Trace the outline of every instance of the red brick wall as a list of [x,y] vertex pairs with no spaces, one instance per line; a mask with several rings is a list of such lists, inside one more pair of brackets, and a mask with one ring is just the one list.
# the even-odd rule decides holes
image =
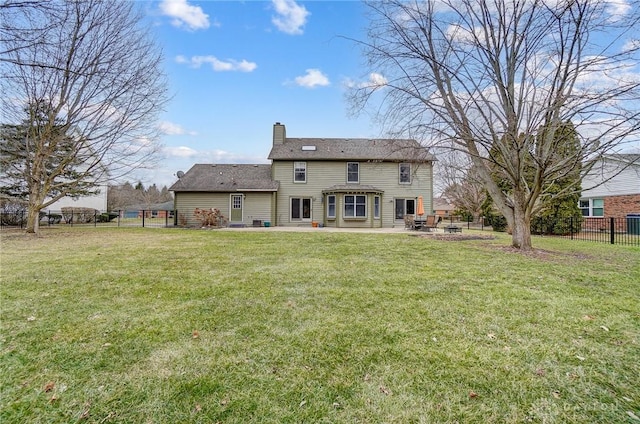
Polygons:
[[604,197],[604,215],[607,217],[623,218],[630,213],[640,213],[640,194],[633,195],[615,196],[608,197]]
[[615,218],[614,223],[614,232],[625,233],[627,229],[626,215],[632,213],[640,213],[640,193],[633,195],[629,195],[604,197],[604,217],[597,217],[585,218],[582,225],[582,231],[599,231],[610,232],[611,222],[610,218]]

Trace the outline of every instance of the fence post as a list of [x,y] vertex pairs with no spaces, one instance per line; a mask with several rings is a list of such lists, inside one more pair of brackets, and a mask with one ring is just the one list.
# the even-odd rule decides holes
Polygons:
[[94,228],[98,227],[97,226],[97,212],[99,211],[95,210],[94,211]]
[[611,244],[615,244],[615,222],[613,217],[610,217],[610,242]]
[[118,227],[120,227],[120,223],[121,215],[122,211],[120,210],[118,210],[117,226]]
[[144,229],[145,225],[145,211],[143,208],[142,213],[142,226]]
[[573,240],[574,238],[574,217],[572,216],[570,216],[570,239]]

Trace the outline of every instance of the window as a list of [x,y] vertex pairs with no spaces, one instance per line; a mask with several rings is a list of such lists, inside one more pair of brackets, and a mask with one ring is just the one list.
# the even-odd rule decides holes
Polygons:
[[395,219],[404,219],[404,215],[411,215],[415,214],[415,199],[412,198],[408,199],[401,198],[397,198],[395,201]]
[[347,163],[347,183],[359,183],[359,163],[355,162],[351,162]]
[[366,196],[362,195],[345,195],[344,200],[345,204],[344,209],[344,218],[366,218]]
[[307,220],[311,219],[311,198],[291,198],[291,220]]
[[336,196],[334,195],[328,195],[327,198],[327,218],[335,219],[336,217]]
[[579,207],[582,213],[582,216],[589,217],[604,217],[604,199],[581,199],[579,202]]
[[380,200],[381,200],[380,196],[375,196],[374,199],[374,219],[379,219],[380,217]]
[[399,166],[399,183],[402,184],[410,184],[411,182],[411,164],[409,163],[400,163]]
[[306,162],[294,162],[294,182],[306,183]]

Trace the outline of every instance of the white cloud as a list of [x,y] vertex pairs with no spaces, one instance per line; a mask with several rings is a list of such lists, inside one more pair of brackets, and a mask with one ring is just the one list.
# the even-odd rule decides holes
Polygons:
[[288,34],[295,35],[302,34],[303,32],[302,28],[306,24],[307,18],[311,13],[303,6],[298,5],[294,0],[271,0],[277,15],[272,17],[272,23],[281,31]]
[[331,84],[327,76],[322,73],[319,69],[307,69],[305,75],[296,77],[295,79],[295,83],[300,86],[308,88],[314,88],[318,86],[327,86]]
[[388,84],[388,80],[381,74],[373,72],[369,76],[368,80],[360,82],[358,82],[348,78],[343,81],[344,86],[349,89],[358,88],[366,88],[375,89],[382,88]]
[[388,81],[383,75],[374,72],[369,75],[369,80],[366,82],[364,82],[360,85],[364,87],[376,88],[380,88],[384,86],[388,83]]
[[164,153],[167,157],[172,158],[189,158],[199,156],[199,152],[189,147],[183,146],[177,147],[164,147]]
[[201,7],[188,4],[187,0],[162,0],[159,5],[161,12],[165,15],[173,18],[172,25],[181,28],[185,27],[190,30],[206,29],[210,25],[208,15],[204,13]]
[[185,134],[193,136],[197,135],[197,132],[193,131],[188,131],[184,129],[181,125],[177,124],[167,121],[163,121],[159,123],[159,129],[163,134],[168,135],[185,135]]
[[615,22],[628,15],[632,8],[632,7],[627,0],[609,0],[607,3],[607,13],[610,15],[609,20]]
[[629,40],[623,45],[622,50],[624,52],[629,52],[635,50],[640,49],[640,40],[634,40]]
[[214,56],[209,55],[205,56],[192,56],[190,59],[180,55],[175,58],[176,63],[183,64],[187,64],[194,68],[199,68],[204,64],[210,64],[214,71],[230,71],[251,72],[257,68],[257,63],[244,60],[239,61],[232,59],[227,59],[227,61],[223,61],[218,59]]

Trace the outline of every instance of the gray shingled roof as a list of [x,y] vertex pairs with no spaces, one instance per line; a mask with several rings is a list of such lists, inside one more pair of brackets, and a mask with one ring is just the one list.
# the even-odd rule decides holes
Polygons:
[[363,161],[370,160],[395,161],[430,161],[435,159],[427,150],[414,140],[364,139],[313,138],[286,138],[284,144],[274,144],[268,157],[272,160],[355,160]]
[[168,190],[176,192],[184,191],[228,192],[247,191],[268,191],[272,192],[278,190],[279,183],[273,180],[271,174],[271,165],[209,164],[196,164],[188,171],[175,183]]
[[323,189],[323,193],[351,193],[355,192],[360,193],[367,193],[372,192],[379,193],[383,193],[385,191],[370,185],[350,184],[344,184],[342,185],[335,185],[324,190]]
[[640,165],[640,154],[632,153],[628,153],[626,154],[623,153],[619,154],[609,154],[604,156],[606,157],[614,160],[618,160],[629,164]]

